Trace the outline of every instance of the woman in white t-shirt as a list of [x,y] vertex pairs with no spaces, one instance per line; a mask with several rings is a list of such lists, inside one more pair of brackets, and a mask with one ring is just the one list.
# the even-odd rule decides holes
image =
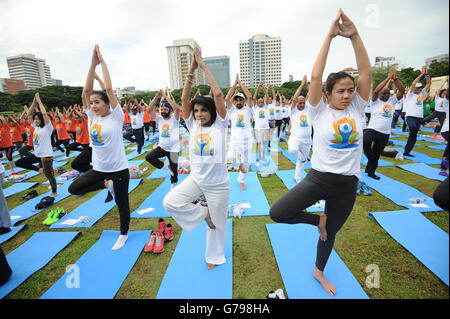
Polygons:
[[[324,278],[324,269],[333,247],[336,234],[342,227],[352,211],[356,196],[356,188],[360,173],[360,164],[362,149],[362,139],[361,118],[368,100],[372,76],[372,68],[364,45],[353,22],[340,9],[338,15],[334,20],[313,67],[307,105],[309,109],[309,118],[314,128],[313,151],[311,162],[312,168],[303,180],[283,196],[271,207],[270,216],[274,221],[289,224],[306,223],[318,226],[320,237],[317,247],[316,266],[312,274],[330,295],[336,294],[336,287]],[[328,76],[326,83],[326,89],[329,105],[324,103],[322,97],[322,78],[331,42],[337,34],[350,39],[355,53],[359,75],[357,91],[355,91],[354,79],[348,74],[344,72],[333,73]],[[304,212],[305,209],[320,200],[325,200],[325,214],[319,215]]]
[[447,143],[446,147],[444,151],[442,160],[441,165],[441,169],[439,173],[439,175],[445,176],[447,177],[449,176],[447,172],[449,168],[449,90],[446,90],[446,96],[442,98],[443,102],[443,108],[446,115],[442,128],[440,132],[442,136],[443,136]]
[[[422,124],[423,126],[431,121],[437,117],[440,124],[435,126],[434,134],[432,135],[434,139],[441,130],[446,117],[444,102],[446,97],[447,89],[443,88],[445,84],[449,82],[449,77],[447,76],[442,82],[440,87],[435,93],[435,106],[434,111],[423,119]],[[426,99],[424,96],[424,100]]]
[[[30,156],[19,159],[16,163],[17,167],[38,171],[48,179],[52,190],[51,197],[57,197],[57,184],[54,176],[53,167],[53,149],[51,141],[51,136],[53,132],[53,126],[43,104],[42,103],[38,92],[37,91],[32,105],[28,111],[28,117],[29,121],[34,128],[33,136],[34,152],[33,156]],[[35,112],[35,104],[39,103],[39,112]],[[32,164],[39,163],[39,167]]]
[[[378,180],[381,178],[375,174],[379,158],[387,143],[391,132],[392,119],[394,107],[398,101],[403,95],[405,89],[402,83],[396,76],[396,70],[394,65],[389,73],[388,77],[380,83],[375,89],[372,95],[372,103],[370,108],[371,114],[370,120],[366,130],[364,130],[364,138],[363,149],[368,161],[364,172],[370,177]],[[395,85],[398,89],[398,92],[391,97],[390,94],[390,90],[387,86],[390,80],[394,81]]]
[[[114,93],[109,72],[97,44],[93,52],[91,63],[82,95],[83,108],[89,119],[89,129],[90,145],[92,149],[92,168],[74,181],[68,189],[71,194],[79,195],[97,190],[106,188],[115,200],[119,211],[120,221],[120,237],[111,249],[116,250],[122,248],[127,240],[130,220],[130,213],[128,193],[129,177],[128,162],[126,158],[122,134],[122,126],[125,116],[117,98]],[[93,86],[95,69],[98,64],[101,64],[105,91],[93,91]]]
[[[226,223],[228,212],[229,190],[229,177],[226,164],[226,155],[225,146],[228,123],[227,113],[224,96],[211,73],[201,58],[197,47],[194,47],[194,55],[182,95],[182,105],[183,115],[190,134],[189,141],[189,148],[191,172],[186,178],[166,195],[163,201],[164,207],[180,226],[186,231],[190,231],[199,225],[204,219],[207,223],[206,246],[205,258],[209,269],[226,262],[224,251],[226,235]],[[202,96],[190,101],[193,74],[198,66],[203,70],[211,87],[213,97]],[[207,207],[192,203],[203,194],[206,199]]]

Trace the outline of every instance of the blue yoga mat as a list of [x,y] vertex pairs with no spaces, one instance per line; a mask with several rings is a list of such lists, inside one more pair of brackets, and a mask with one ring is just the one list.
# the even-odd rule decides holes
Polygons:
[[[170,178],[167,178],[156,188],[150,196],[146,198],[142,204],[131,214],[131,218],[143,218],[166,217],[171,217],[163,207],[163,200],[166,195],[170,190],[171,184]],[[155,210],[142,215],[138,214],[138,211],[149,208],[151,207]],[[178,177],[178,183],[180,183],[189,175],[181,174]]]
[[440,169],[435,168],[427,165],[423,163],[411,163],[413,164],[398,165],[397,167],[427,178],[436,180],[441,181],[445,180],[447,177],[440,175],[439,176]]
[[[9,170],[8,169],[5,173],[5,177],[7,177],[13,173],[18,173],[22,172],[26,170],[25,168],[15,167],[14,168],[14,172],[12,172]],[[9,164],[6,165],[9,167]]]
[[[393,140],[389,140],[391,141],[395,144],[394,145],[405,147],[407,143],[406,141],[391,139]],[[416,143],[415,146],[420,146],[420,144],[418,143]]]
[[445,150],[446,146],[447,145],[441,144],[443,145],[427,145],[428,148],[440,150]]
[[[288,159],[296,166],[297,158],[291,154],[286,150],[281,150],[282,154]],[[305,166],[305,169],[310,169],[311,167],[311,163],[312,162],[308,161]]]
[[336,294],[332,297],[325,291],[321,285],[312,275],[315,264],[317,249],[317,244],[319,237],[317,227],[305,224],[297,224],[293,225],[285,224],[266,224],[270,240],[283,281],[289,299],[367,299],[369,298],[359,283],[338,255],[333,249],[328,260],[324,273],[327,280],[336,286]]
[[[442,211],[442,208],[438,207],[434,202],[432,198],[422,193],[416,189],[410,186],[390,178],[381,174],[382,173],[377,172],[377,175],[381,178],[378,180],[371,178],[365,178],[364,181],[369,187],[375,190],[382,195],[392,201],[397,205],[405,207],[409,209],[414,210],[421,212],[427,212]],[[423,203],[429,207],[413,207],[409,201],[412,198],[424,198],[427,200]],[[363,171],[360,172],[363,174]]]
[[[266,157],[266,162],[262,161],[263,160],[256,162],[257,161],[252,161],[251,166],[251,171],[262,171],[272,169],[274,172],[278,170],[277,164],[274,161],[270,155]],[[255,153],[255,157],[256,159],[256,155]]]
[[7,182],[19,183],[31,178],[35,176],[39,175],[39,172],[29,170],[31,171],[25,172],[21,172],[17,175],[26,175],[25,177],[19,180],[5,180],[7,179],[3,180]]
[[72,158],[76,157],[82,152],[76,151],[71,151],[68,157],[64,156],[61,156],[56,159],[59,161],[65,161]]
[[[50,229],[69,228],[79,227],[88,228],[95,224],[98,220],[102,218],[106,213],[116,206],[115,200],[105,203],[104,201],[108,194],[108,190],[104,189],[89,200],[85,202],[73,210],[58,221],[50,226]],[[81,216],[87,216],[90,218],[90,222],[88,223],[79,222],[73,225],[67,225],[61,224],[65,221],[69,219],[77,219]],[[129,187],[128,189],[129,193],[135,189],[143,181],[140,179],[131,179],[129,183]]]
[[[409,152],[413,155],[414,155],[414,157],[410,157],[406,156],[403,158],[408,159],[416,162],[420,162],[426,164],[432,165],[436,165],[441,163],[441,159],[431,157],[425,154],[420,153],[413,151]],[[398,148],[393,148],[396,150],[401,153],[405,152],[404,151],[404,149]]]
[[[294,178],[295,174],[295,170],[280,170],[276,172],[276,175],[282,180],[284,184],[288,189],[289,190],[296,186],[298,184],[297,183]],[[309,212],[322,212],[325,210],[323,209],[315,206],[311,206],[306,209],[308,213]],[[305,178],[307,173],[305,172],[302,177],[301,179]],[[324,203],[324,201],[321,202]]]
[[409,210],[396,211],[369,213],[369,217],[375,218],[382,228],[387,232],[399,243],[412,254],[448,286],[449,284],[449,235],[417,211]]
[[[111,249],[121,232],[117,231],[104,230],[99,240],[87,251],[76,262],[55,284],[40,297],[42,299],[112,299],[115,295],[131,270],[143,249],[152,231],[130,231],[125,246],[118,250]],[[79,275],[77,280],[73,279]]]
[[[378,166],[395,166],[395,164],[391,162],[387,161],[384,160],[380,158],[378,161]],[[365,154],[363,152],[361,158],[361,163],[362,165],[367,166],[368,160]]]
[[228,218],[225,251],[226,263],[218,266],[211,270],[207,270],[207,264],[205,260],[206,238],[206,223],[203,222],[191,232],[187,232],[183,231],[181,235],[169,265],[162,281],[156,299],[232,299],[233,286],[232,247],[232,221]]
[[39,185],[39,183],[16,183],[4,189],[3,190],[4,196],[7,197],[15,194],[33,187]]
[[0,298],[4,298],[6,296],[34,273],[42,268],[47,264],[63,249],[80,233],[78,232],[36,232],[33,236],[20,246],[6,256],[8,263],[13,271],[12,275],[6,283],[0,286]]
[[[35,210],[35,205],[40,202],[42,198],[50,195],[51,191],[49,192],[29,200],[23,204],[16,207],[10,210],[11,220],[14,225],[20,221],[25,220],[29,218],[42,211],[43,210]],[[55,198],[54,205],[61,200],[71,195],[68,191],[71,182],[69,181],[58,187],[57,191],[58,195]]]
[[7,241],[13,237],[21,230],[26,226],[28,226],[28,224],[24,224],[24,225],[10,227],[11,230],[7,233],[0,235],[0,244],[2,244]]
[[[257,176],[257,172],[248,172],[246,178],[245,183],[246,189],[245,191],[241,190],[239,182],[237,180],[239,172],[229,172],[230,180],[230,188],[229,203],[230,205],[240,203],[250,203],[251,207],[244,210],[243,217],[248,216],[252,216],[269,215],[270,206],[268,202],[262,187]],[[228,215],[233,216],[232,211]]]
[[144,160],[130,160],[132,161],[128,161],[128,165],[130,166],[134,165],[138,167],[146,161]]
[[[418,135],[417,137],[417,141],[425,141],[437,144],[441,144],[441,142],[437,141],[432,140],[434,139],[427,138],[422,135]],[[409,133],[407,132],[402,132],[401,129],[396,129],[391,131],[393,132],[393,133],[405,136],[409,136]]]

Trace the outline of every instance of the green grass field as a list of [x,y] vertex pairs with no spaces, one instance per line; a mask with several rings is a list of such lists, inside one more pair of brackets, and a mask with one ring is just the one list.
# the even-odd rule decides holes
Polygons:
[[[338,234],[334,248],[370,298],[380,299],[403,298],[449,298],[449,289],[445,284],[381,228],[375,219],[368,218],[368,212],[399,210],[405,209],[374,191],[372,196],[360,195],[347,222]],[[233,218],[233,298],[251,299],[256,298],[265,298],[269,291],[282,288],[286,293],[265,225],[274,222],[267,216]],[[43,268],[35,273],[5,298],[14,299],[37,299],[57,281],[65,272],[67,265],[75,263],[99,238],[103,230],[119,230],[119,216],[116,206],[90,228],[75,228],[68,231],[82,231],[80,235]],[[115,298],[134,299],[151,299],[156,297],[158,290],[175,248],[181,232],[180,228],[170,217],[165,220],[174,226],[175,239],[165,245],[165,251],[159,255],[142,252],[117,294]],[[378,172],[409,185],[431,197],[439,183],[395,167],[379,167]],[[27,240],[36,232],[49,231],[48,226],[42,224],[48,213],[48,209],[18,224],[29,225],[0,247],[8,254]],[[155,169],[145,161],[140,168],[149,167],[143,178],[144,182],[130,194],[130,208],[132,212],[162,183],[162,179],[148,181],[146,177]],[[270,206],[288,190],[279,178],[275,175],[268,178],[259,178]],[[371,264],[377,264],[380,270],[380,288],[366,288],[366,267]],[[131,219],[130,231],[156,229],[158,218]],[[432,222],[448,233],[449,229],[448,211],[423,214]],[[96,194],[90,193],[79,197],[71,196],[57,203],[69,212]],[[419,145],[413,150],[441,159],[442,151],[424,147],[433,143],[418,141]],[[21,197],[30,190],[7,197],[8,208],[12,209],[22,203]],[[280,153],[278,159],[279,169],[295,169],[294,165]],[[35,189],[41,194],[48,191],[48,185],[40,185]],[[398,164],[413,163],[408,160],[400,162],[383,156],[383,159]],[[36,176],[28,181],[39,182],[46,181],[42,176]],[[286,143],[279,143],[282,148],[287,149]],[[134,160],[145,159],[144,154]],[[63,167],[70,170],[70,164]],[[398,139],[407,140],[403,135]],[[10,183],[5,183],[4,188],[8,187]],[[188,154],[186,148],[182,155]]]

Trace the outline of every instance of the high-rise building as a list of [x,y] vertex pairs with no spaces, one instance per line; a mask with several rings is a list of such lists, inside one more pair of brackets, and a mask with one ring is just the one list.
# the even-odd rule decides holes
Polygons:
[[430,68],[431,64],[444,61],[449,61],[449,55],[448,53],[446,54],[440,54],[442,55],[432,57],[425,59],[425,64],[427,68]]
[[[207,57],[203,58],[204,63],[208,68],[216,81],[219,87],[224,88],[230,88],[230,60],[229,56],[215,56],[213,57]],[[204,83],[208,83],[205,75]]]
[[25,86],[23,81],[21,80],[12,79],[4,78],[0,78],[0,92],[2,92],[12,94],[16,94],[20,91],[25,90]]
[[36,58],[35,55],[29,54],[20,54],[20,55],[9,57],[7,59],[8,68],[11,79],[23,80],[25,85],[25,89],[34,89],[39,88],[53,84],[51,77],[50,70],[49,66],[46,64],[44,59]]
[[[167,46],[168,61],[169,65],[170,87],[172,89],[177,89],[183,87],[187,77],[189,70],[190,65],[192,61],[194,47],[197,46],[201,54],[201,49],[199,45],[192,39],[182,39],[178,40],[174,40],[172,46]],[[204,72],[198,67],[194,74],[193,83],[193,87],[201,84],[205,84],[204,77]]]
[[374,69],[383,67],[394,66],[395,64],[397,71],[401,71],[401,70],[406,67],[398,59],[397,61],[395,57],[387,57],[377,56],[379,57],[375,57],[375,64],[371,67]]
[[281,85],[282,81],[282,67],[281,44],[281,37],[275,37],[273,38],[263,34],[258,34],[247,40],[241,40],[239,44],[240,56],[240,78],[243,84],[250,87],[256,87],[260,81],[266,85],[271,84],[275,86]]

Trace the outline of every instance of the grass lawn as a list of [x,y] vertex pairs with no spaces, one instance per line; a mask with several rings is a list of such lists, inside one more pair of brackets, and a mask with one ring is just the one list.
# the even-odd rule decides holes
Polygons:
[[[359,195],[349,219],[338,234],[334,248],[370,298],[449,298],[449,289],[445,284],[390,236],[375,220],[368,217],[369,212],[400,210],[404,209],[373,190],[373,196]],[[240,219],[233,219],[233,298],[265,298],[269,291],[282,288],[286,293],[265,225],[274,222],[267,216],[244,217]],[[75,239],[43,268],[32,275],[22,284],[5,298],[38,298],[56,282],[65,272],[66,266],[75,263],[99,238],[103,230],[119,230],[119,216],[116,206],[90,228],[68,229],[68,231],[79,231],[83,233]],[[171,218],[167,218],[165,223],[173,223],[175,236],[174,240],[166,244],[164,253],[158,255],[142,253],[118,292],[116,298],[138,299],[155,298],[182,230]],[[409,185],[431,197],[439,183],[395,167],[379,167],[378,172]],[[47,226],[42,224],[49,211],[48,209],[18,224],[29,224],[22,231],[1,246],[5,253],[9,253],[30,238],[35,232],[50,231]],[[151,180],[145,179],[155,169],[145,161],[140,168],[149,167],[143,178],[144,182],[130,194],[130,210],[133,211],[162,183],[163,179]],[[287,191],[281,180],[275,175],[268,178],[259,178],[270,206]],[[365,270],[369,264],[377,264],[381,273],[380,288],[368,289],[365,284],[368,274]],[[156,229],[158,218],[131,218],[130,231]],[[449,229],[448,211],[423,214],[432,222],[448,233]],[[96,194],[91,193],[79,197],[71,196],[57,203],[69,212]],[[416,146],[414,150],[438,158],[442,157],[442,151],[428,148],[429,142],[417,141],[422,145]],[[30,190],[6,198],[10,210],[22,203],[21,197]],[[278,157],[278,167],[283,170],[295,168],[293,164],[280,153]],[[413,163],[409,160],[399,161],[384,157],[383,159],[398,164]],[[48,185],[41,185],[35,188],[40,194],[48,191]],[[45,182],[43,176],[35,176],[28,181]],[[287,149],[287,143],[280,143],[281,148]],[[180,155],[188,155],[187,148]],[[145,159],[145,154],[135,159]],[[405,135],[398,138],[406,141]],[[8,187],[11,183],[5,183],[4,188]],[[70,164],[63,167],[70,170]]]

